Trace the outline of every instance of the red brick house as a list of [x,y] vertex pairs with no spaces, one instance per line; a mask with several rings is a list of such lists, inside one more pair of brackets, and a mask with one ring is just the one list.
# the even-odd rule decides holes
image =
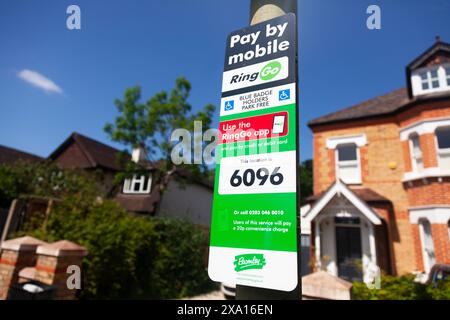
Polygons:
[[313,133],[314,145],[313,161],[314,167],[314,195],[309,199],[311,203],[301,208],[303,237],[309,238],[310,257],[317,269],[323,269],[345,279],[371,281],[370,270],[377,265],[387,274],[427,273],[434,263],[450,263],[450,45],[437,39],[435,44],[406,67],[406,87],[324,116],[312,120],[308,124]]

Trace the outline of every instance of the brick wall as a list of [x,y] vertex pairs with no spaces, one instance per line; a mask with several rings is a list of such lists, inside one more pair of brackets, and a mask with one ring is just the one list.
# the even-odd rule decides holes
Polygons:
[[437,155],[435,141],[435,135],[430,133],[426,133],[419,136],[420,146],[422,151],[424,168],[436,167],[438,166],[437,159]]
[[450,241],[449,237],[448,224],[431,224],[431,229],[435,250],[436,259],[437,263],[443,263],[450,264]]
[[413,224],[412,226],[414,241],[414,250],[416,257],[416,269],[422,271],[424,271],[424,265],[423,261],[422,248],[420,240],[420,236],[419,225],[417,224]]
[[407,192],[408,198],[408,202],[410,207],[414,207],[434,205],[450,205],[450,178],[441,178],[441,181],[437,178],[427,178],[426,183],[422,180],[416,180],[405,184],[405,188]]

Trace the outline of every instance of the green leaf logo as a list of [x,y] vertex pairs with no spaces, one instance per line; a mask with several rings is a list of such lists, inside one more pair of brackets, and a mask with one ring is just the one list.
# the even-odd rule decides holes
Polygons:
[[262,269],[266,264],[266,262],[263,254],[242,254],[244,255],[239,255],[235,256],[235,260],[234,263],[235,267],[235,271],[239,272],[244,270],[253,269]]
[[263,67],[260,73],[260,78],[265,81],[270,80],[276,76],[281,70],[282,67],[280,62],[276,61],[273,61]]

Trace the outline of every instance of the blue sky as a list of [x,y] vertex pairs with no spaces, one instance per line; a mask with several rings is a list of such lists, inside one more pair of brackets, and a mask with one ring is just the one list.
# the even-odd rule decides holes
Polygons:
[[[219,106],[225,43],[227,33],[248,25],[249,0],[158,0],[70,1],[0,0],[0,143],[43,156],[49,155],[71,132],[76,131],[117,147],[124,148],[110,141],[102,129],[105,123],[113,121],[117,113],[113,103],[115,98],[121,98],[126,88],[138,84],[142,86],[142,93],[145,100],[158,91],[172,88],[176,77],[183,75],[191,82],[193,88],[190,101],[196,110],[209,102]],[[300,143],[302,159],[310,158],[312,153],[312,135],[305,123],[311,119],[401,87],[405,85],[404,66],[433,44],[436,35],[440,35],[444,41],[450,42],[450,0],[391,0],[381,1],[349,0],[345,1],[327,0],[299,0]],[[379,4],[382,10],[382,30],[372,32],[366,28],[366,8],[371,4]],[[66,9],[71,3],[81,6],[82,31],[69,31],[66,27]],[[34,76],[27,70],[35,71],[51,80],[46,91],[31,85],[20,77]]]

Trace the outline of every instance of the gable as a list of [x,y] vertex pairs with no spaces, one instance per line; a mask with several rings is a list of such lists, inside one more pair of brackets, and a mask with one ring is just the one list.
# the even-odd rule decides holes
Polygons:
[[311,221],[315,218],[330,204],[338,202],[347,204],[349,206],[353,206],[366,217],[369,221],[375,225],[381,225],[382,223],[381,219],[375,211],[368,206],[366,202],[361,199],[353,192],[343,183],[338,179],[314,204],[311,209],[305,216],[307,220]]
[[432,66],[437,64],[441,64],[446,62],[450,62],[450,44],[444,43],[439,39],[434,45],[414,60],[407,66],[407,70],[411,71],[419,68]]
[[60,168],[68,169],[79,168],[90,168],[94,166],[94,165],[88,158],[82,150],[79,144],[73,141],[53,159]]
[[63,142],[49,157],[65,168],[95,168],[100,167],[115,171],[121,171],[121,166],[118,160],[118,156],[121,152],[119,150],[95,140],[77,133],[73,133],[70,137]]

